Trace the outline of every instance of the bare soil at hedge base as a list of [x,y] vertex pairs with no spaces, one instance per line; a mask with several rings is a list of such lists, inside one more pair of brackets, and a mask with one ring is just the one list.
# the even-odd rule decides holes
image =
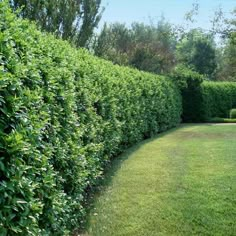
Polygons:
[[211,124],[184,124],[177,128],[159,135],[152,139],[147,140],[132,148],[115,160],[104,181],[101,192],[97,194],[88,220],[86,236],[124,236],[185,235],[235,235],[236,229],[236,207],[235,203],[236,195],[236,124]]

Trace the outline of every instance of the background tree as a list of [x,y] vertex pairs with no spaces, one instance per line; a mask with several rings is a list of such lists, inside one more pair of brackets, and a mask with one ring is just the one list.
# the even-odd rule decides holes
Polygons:
[[175,56],[174,54],[176,42],[175,36],[173,32],[172,26],[163,19],[156,24],[151,23],[149,26],[142,23],[133,23],[130,28],[127,27],[123,24],[117,23],[104,26],[101,32],[98,36],[94,47],[94,51],[96,55],[112,61],[117,64],[124,65],[128,65],[136,68],[142,70],[160,74],[168,73],[175,66]]
[[217,67],[216,58],[216,46],[214,42],[214,39],[211,34],[204,33],[201,29],[193,29],[188,32],[180,41],[177,46],[176,56],[177,55],[178,62],[185,65],[199,73],[206,76],[211,79],[213,78]]
[[99,35],[98,35],[94,44],[94,53],[98,56],[108,60],[113,61],[113,63],[121,65],[129,65],[129,60],[131,56],[132,48],[133,46],[132,31],[125,26],[125,24],[117,23],[115,23],[110,25],[104,24],[104,25]]
[[221,52],[217,55],[219,55],[218,59],[218,63],[217,80],[219,80],[236,81],[236,8],[232,13],[232,18],[230,19],[225,19],[224,17],[224,23],[225,23],[222,28],[222,26],[217,28],[217,32],[220,33],[221,37],[224,39],[225,43],[223,47],[221,47]]
[[230,40],[228,40],[226,44],[221,50],[220,54],[218,58],[218,68],[216,78],[217,80],[228,81],[235,81],[236,83],[236,44],[235,44]]
[[87,46],[89,39],[92,37],[94,28],[99,24],[103,10],[100,6],[101,4],[101,0],[34,0],[11,0],[10,2],[11,6],[14,10],[21,9],[19,15],[25,18],[35,21],[42,29],[53,33],[57,36],[75,43],[75,45],[83,47]]
[[80,7],[80,13],[75,19],[77,22],[76,28],[77,30],[76,38],[75,39],[76,45],[81,46],[88,46],[88,42],[91,38],[93,35],[94,27],[95,29],[98,25],[98,24],[101,19],[104,8],[100,11],[101,0],[81,0]]
[[176,39],[171,25],[163,19],[162,19],[155,24],[146,25],[138,23],[134,23],[132,26],[132,30],[134,35],[135,46],[133,56],[130,61],[130,64],[139,69],[156,73],[164,74],[171,71],[175,64],[175,57],[174,53],[176,44]]

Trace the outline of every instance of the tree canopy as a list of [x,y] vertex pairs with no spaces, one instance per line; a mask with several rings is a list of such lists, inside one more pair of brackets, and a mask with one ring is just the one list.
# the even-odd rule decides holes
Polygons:
[[169,72],[173,67],[175,63],[175,54],[174,56],[176,40],[172,26],[163,19],[155,24],[151,23],[150,25],[135,22],[129,27],[125,26],[124,24],[116,23],[108,25],[105,24],[96,41],[94,49],[96,55],[112,61],[117,64],[124,65],[128,65],[142,70],[161,74]]
[[179,63],[185,64],[187,66],[193,69],[197,72],[203,75],[205,75],[209,78],[212,78],[217,67],[216,58],[216,48],[213,37],[209,34],[203,33],[201,30],[197,29],[193,29],[187,33],[183,39],[181,39],[177,46],[177,50],[176,52]]
[[77,46],[86,47],[91,37],[92,37],[94,28],[96,28],[100,20],[102,15],[103,9],[101,9],[101,0],[34,0],[10,0],[11,6],[14,10],[20,9],[19,15],[25,18],[35,21],[42,29],[53,33],[57,36],[68,40],[72,42]]

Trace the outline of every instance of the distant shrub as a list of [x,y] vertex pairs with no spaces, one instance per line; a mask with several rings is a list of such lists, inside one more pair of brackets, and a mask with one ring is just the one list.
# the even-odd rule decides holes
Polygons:
[[108,160],[122,151],[127,147],[147,137],[175,126],[180,123],[181,105],[181,99],[179,91],[172,81],[164,77],[153,75],[128,68],[120,67],[94,57],[84,50],[77,50],[62,40],[57,40],[51,35],[40,33],[35,26],[25,20],[17,19],[5,2],[1,0],[0,5],[0,182],[0,235],[69,235],[70,231],[81,224],[85,211],[83,203],[86,189],[95,184]]
[[230,112],[230,118],[232,119],[236,119],[236,109],[231,109]]

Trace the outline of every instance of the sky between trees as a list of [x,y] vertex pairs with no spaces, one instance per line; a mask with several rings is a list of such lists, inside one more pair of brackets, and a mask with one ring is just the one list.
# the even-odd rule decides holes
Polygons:
[[136,22],[150,23],[150,19],[154,20],[158,19],[162,16],[164,16],[168,22],[175,24],[184,24],[184,17],[187,12],[191,11],[193,3],[199,4],[199,13],[196,17],[196,22],[190,26],[194,28],[199,27],[206,29],[210,29],[212,25],[211,21],[214,16],[214,12],[221,7],[226,17],[230,15],[230,13],[236,6],[236,0],[200,0],[196,1],[192,0],[148,0],[144,1],[140,0],[103,0],[102,4],[105,8],[101,21],[99,25],[101,28],[104,22],[111,23],[117,22],[124,23],[128,25],[135,21]]

